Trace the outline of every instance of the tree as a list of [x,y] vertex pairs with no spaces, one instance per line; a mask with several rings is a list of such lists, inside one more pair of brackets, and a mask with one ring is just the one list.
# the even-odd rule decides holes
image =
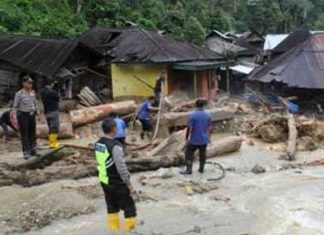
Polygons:
[[187,22],[184,27],[184,35],[185,39],[194,43],[198,45],[202,45],[203,44],[205,39],[206,33],[204,29],[198,20],[194,17],[189,17],[189,18]]

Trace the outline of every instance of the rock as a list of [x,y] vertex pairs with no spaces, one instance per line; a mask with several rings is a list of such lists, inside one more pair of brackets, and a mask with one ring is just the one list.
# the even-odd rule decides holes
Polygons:
[[317,144],[312,137],[308,136],[304,136],[300,138],[299,138],[297,142],[297,149],[300,151],[312,151],[316,150],[318,146],[317,145]]
[[144,175],[140,175],[138,178],[138,182],[143,186],[145,186],[147,183],[147,177]]
[[235,172],[236,170],[236,168],[232,166],[230,167],[225,168],[226,171]]
[[230,201],[230,198],[217,195],[216,195],[214,197],[213,195],[210,199],[212,200],[219,201],[227,202]]
[[190,186],[185,186],[185,191],[187,195],[192,196],[194,193],[193,188]]
[[255,174],[265,173],[266,171],[267,170],[263,167],[257,164],[251,169],[251,173],[252,172]]
[[246,141],[245,139],[245,143],[250,146],[254,146],[254,142],[250,139],[247,139]]
[[195,225],[193,229],[193,232],[196,233],[201,233],[202,231],[201,227],[196,225]]

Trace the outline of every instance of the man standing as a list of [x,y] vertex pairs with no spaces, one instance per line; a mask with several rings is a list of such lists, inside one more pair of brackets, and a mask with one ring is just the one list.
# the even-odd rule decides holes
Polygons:
[[36,95],[33,89],[33,81],[30,76],[24,76],[22,80],[22,84],[23,88],[16,93],[13,107],[16,112],[21,138],[23,154],[23,158],[26,160],[33,156],[37,155],[36,148],[36,120],[37,104]]
[[186,139],[189,140],[187,144],[185,152],[186,166],[186,170],[181,172],[181,174],[192,174],[192,168],[194,157],[194,153],[199,150],[200,163],[199,170],[200,173],[203,173],[206,160],[206,156],[207,144],[209,143],[210,137],[212,120],[210,114],[203,110],[206,105],[208,101],[200,99],[196,101],[196,110],[190,116],[188,122],[188,126],[187,130]]
[[157,112],[160,110],[157,108],[155,108],[152,106],[155,100],[155,97],[151,96],[145,100],[141,106],[138,114],[138,118],[140,121],[142,125],[141,139],[142,138],[143,140],[145,136],[150,137],[150,135],[153,130],[151,114],[151,112]]
[[130,179],[130,174],[125,163],[123,149],[119,142],[114,139],[116,134],[116,121],[112,118],[108,118],[102,122],[102,127],[104,134],[95,144],[95,152],[97,163],[98,163],[99,179],[104,192],[108,213],[108,228],[115,232],[120,230],[120,221],[119,214],[120,210],[123,210],[125,219],[125,229],[130,230],[134,229],[136,225],[136,210],[135,203],[131,195],[134,191]]
[[9,131],[8,127],[9,127],[16,132],[17,132],[17,128],[16,124],[13,120],[12,116],[13,112],[12,110],[8,110],[1,115],[0,120],[0,124],[3,130],[3,138],[5,143],[8,140],[9,136]]
[[125,121],[123,119],[119,118],[118,114],[114,112],[113,112],[109,114],[109,117],[113,118],[116,124],[116,131],[115,140],[117,140],[124,148],[126,143],[125,143],[127,127]]
[[41,98],[43,103],[44,109],[44,114],[45,114],[49,130],[49,137],[48,135],[49,143],[49,147],[52,148],[58,148],[59,144],[57,140],[58,138],[59,130],[60,126],[59,115],[59,102],[60,100],[58,92],[54,89],[54,87],[56,83],[55,81],[47,81],[47,85],[45,87],[41,92]]
[[157,77],[156,82],[154,89],[155,100],[155,104],[154,104],[155,106],[159,106],[160,101],[161,97],[162,90],[163,84],[165,80],[166,76],[165,72],[161,72],[159,76]]

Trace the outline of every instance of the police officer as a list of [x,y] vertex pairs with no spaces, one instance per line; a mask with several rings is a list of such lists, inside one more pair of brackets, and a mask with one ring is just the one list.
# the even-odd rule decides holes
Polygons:
[[59,115],[59,104],[60,98],[58,93],[54,88],[55,84],[56,86],[56,81],[53,81],[49,80],[48,79],[46,87],[42,89],[41,93],[41,97],[43,104],[44,108],[44,112],[49,130],[49,134],[48,138],[49,142],[49,147],[52,148],[58,148],[59,144],[57,140],[58,138],[59,130],[60,126]]
[[36,95],[33,89],[33,81],[30,76],[24,76],[22,79],[22,84],[23,88],[16,93],[15,96],[14,103],[13,107],[16,112],[21,138],[23,154],[23,158],[26,160],[33,156],[37,155],[36,148],[36,120],[37,104]]
[[108,118],[102,122],[102,128],[105,135],[99,139],[95,145],[95,152],[97,163],[98,163],[99,179],[105,195],[108,213],[108,228],[113,231],[117,231],[120,230],[120,223],[119,214],[120,210],[123,210],[125,218],[125,229],[130,230],[134,229],[136,225],[136,209],[134,201],[131,195],[134,192],[130,178],[130,174],[123,158],[124,156],[123,149],[121,145],[115,138],[117,132],[116,127],[116,121],[112,118]]

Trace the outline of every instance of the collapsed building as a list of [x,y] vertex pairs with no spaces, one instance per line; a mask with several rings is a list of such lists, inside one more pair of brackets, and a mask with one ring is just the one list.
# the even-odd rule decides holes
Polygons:
[[[36,87],[42,87],[45,79],[59,79],[60,82],[61,94],[63,98],[72,98],[73,94],[78,92],[85,83],[89,84],[88,77],[98,76],[90,72],[92,64],[97,64],[100,58],[93,53],[88,51],[75,41],[67,39],[51,39],[35,37],[15,35],[1,34],[0,39],[0,96],[2,100],[7,100],[12,98],[15,92],[19,89],[20,79],[24,74],[30,74],[35,80]],[[100,83],[100,79],[97,80],[96,83]]]
[[[313,32],[297,31],[289,36],[272,51],[277,54],[281,51],[281,55],[277,55],[273,60],[266,65],[254,71],[248,79],[249,81],[248,85],[260,90],[263,92],[269,92],[284,96],[294,96],[298,97],[297,102],[304,106],[315,106],[317,110],[319,105],[323,105],[322,90],[324,88],[323,69],[324,55],[323,51],[324,47],[324,32]],[[297,35],[302,35],[302,37],[297,37]]]

